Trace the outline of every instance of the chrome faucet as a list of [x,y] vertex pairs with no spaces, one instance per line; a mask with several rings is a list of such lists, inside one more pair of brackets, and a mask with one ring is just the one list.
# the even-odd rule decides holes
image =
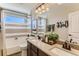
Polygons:
[[68,50],[71,50],[72,46],[71,48],[72,43],[73,44],[73,45],[78,43],[76,42],[72,42],[73,40],[74,39],[70,39],[70,41],[66,40],[63,45],[63,49],[64,48]]
[[71,44],[72,40],[71,38],[70,42],[67,40],[64,42],[63,47],[64,48],[68,50],[71,50]]

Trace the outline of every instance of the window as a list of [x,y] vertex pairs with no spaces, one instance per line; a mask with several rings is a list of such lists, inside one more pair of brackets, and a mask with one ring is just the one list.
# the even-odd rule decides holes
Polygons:
[[27,23],[27,29],[31,29],[31,18],[27,18],[25,22]]
[[25,24],[26,25],[26,29],[31,29],[31,18],[22,17],[12,16],[8,16],[10,15],[4,17],[4,19],[6,24],[10,23],[11,24],[23,24],[21,25]]
[[7,16],[4,18],[6,23],[25,23],[25,18],[18,17],[12,16]]
[[[4,14],[3,20],[5,21],[5,24],[11,24],[15,26],[15,25],[20,25],[17,27],[24,28],[25,25],[25,29],[31,29],[31,17],[26,17],[26,15],[21,13],[12,12],[12,11],[3,11]],[[21,26],[20,26],[21,25]]]
[[46,25],[46,19],[41,18],[41,19],[38,20],[38,28],[41,29],[45,29]]
[[36,29],[36,20],[33,19],[32,22],[32,29]]

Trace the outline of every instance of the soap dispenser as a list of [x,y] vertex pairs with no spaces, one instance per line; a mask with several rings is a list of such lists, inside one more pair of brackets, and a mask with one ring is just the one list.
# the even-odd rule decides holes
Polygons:
[[72,35],[70,33],[68,37],[69,41],[70,39],[70,44],[72,40]]

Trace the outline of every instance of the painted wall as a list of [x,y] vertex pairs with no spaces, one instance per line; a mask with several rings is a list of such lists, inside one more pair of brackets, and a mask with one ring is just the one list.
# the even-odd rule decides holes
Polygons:
[[7,9],[16,11],[24,13],[28,13],[29,15],[30,11],[26,6],[26,8],[20,5],[11,3],[0,3],[0,7]]
[[[53,7],[49,10],[48,17],[48,24],[56,24],[56,22],[61,21],[69,20],[69,16],[68,18],[69,13],[76,12],[74,11],[79,11],[79,6],[78,8],[79,4],[64,4],[62,5],[58,5],[60,6]],[[55,27],[55,32],[59,34],[60,38],[59,36],[59,39],[64,41],[64,40],[68,39],[68,33],[69,35],[68,30],[69,32],[68,28],[62,27],[64,28],[59,28]],[[75,38],[75,40],[76,40],[76,39]]]
[[56,24],[55,27],[55,32],[59,34],[59,38],[60,40],[64,40],[68,39],[68,28],[63,27],[61,28],[57,28],[57,22],[61,22],[59,21],[65,22],[63,21],[68,20],[68,16],[66,15],[62,16],[57,16],[51,17],[53,18],[48,20],[48,24]]

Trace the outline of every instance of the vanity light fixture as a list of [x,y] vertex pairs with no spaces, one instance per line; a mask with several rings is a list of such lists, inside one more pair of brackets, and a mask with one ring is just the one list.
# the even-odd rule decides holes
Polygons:
[[38,11],[41,11],[41,8],[39,6]]
[[50,10],[48,9],[50,8],[46,8],[46,11]]
[[39,14],[42,14],[42,12],[39,12]]
[[44,9],[46,7],[43,5],[42,4],[41,9]]
[[37,13],[38,13],[38,10],[34,11]]
[[48,4],[44,3],[43,3],[37,7],[35,11],[35,13],[40,14],[41,14],[49,10]]
[[46,10],[41,11],[44,13],[45,11]]

